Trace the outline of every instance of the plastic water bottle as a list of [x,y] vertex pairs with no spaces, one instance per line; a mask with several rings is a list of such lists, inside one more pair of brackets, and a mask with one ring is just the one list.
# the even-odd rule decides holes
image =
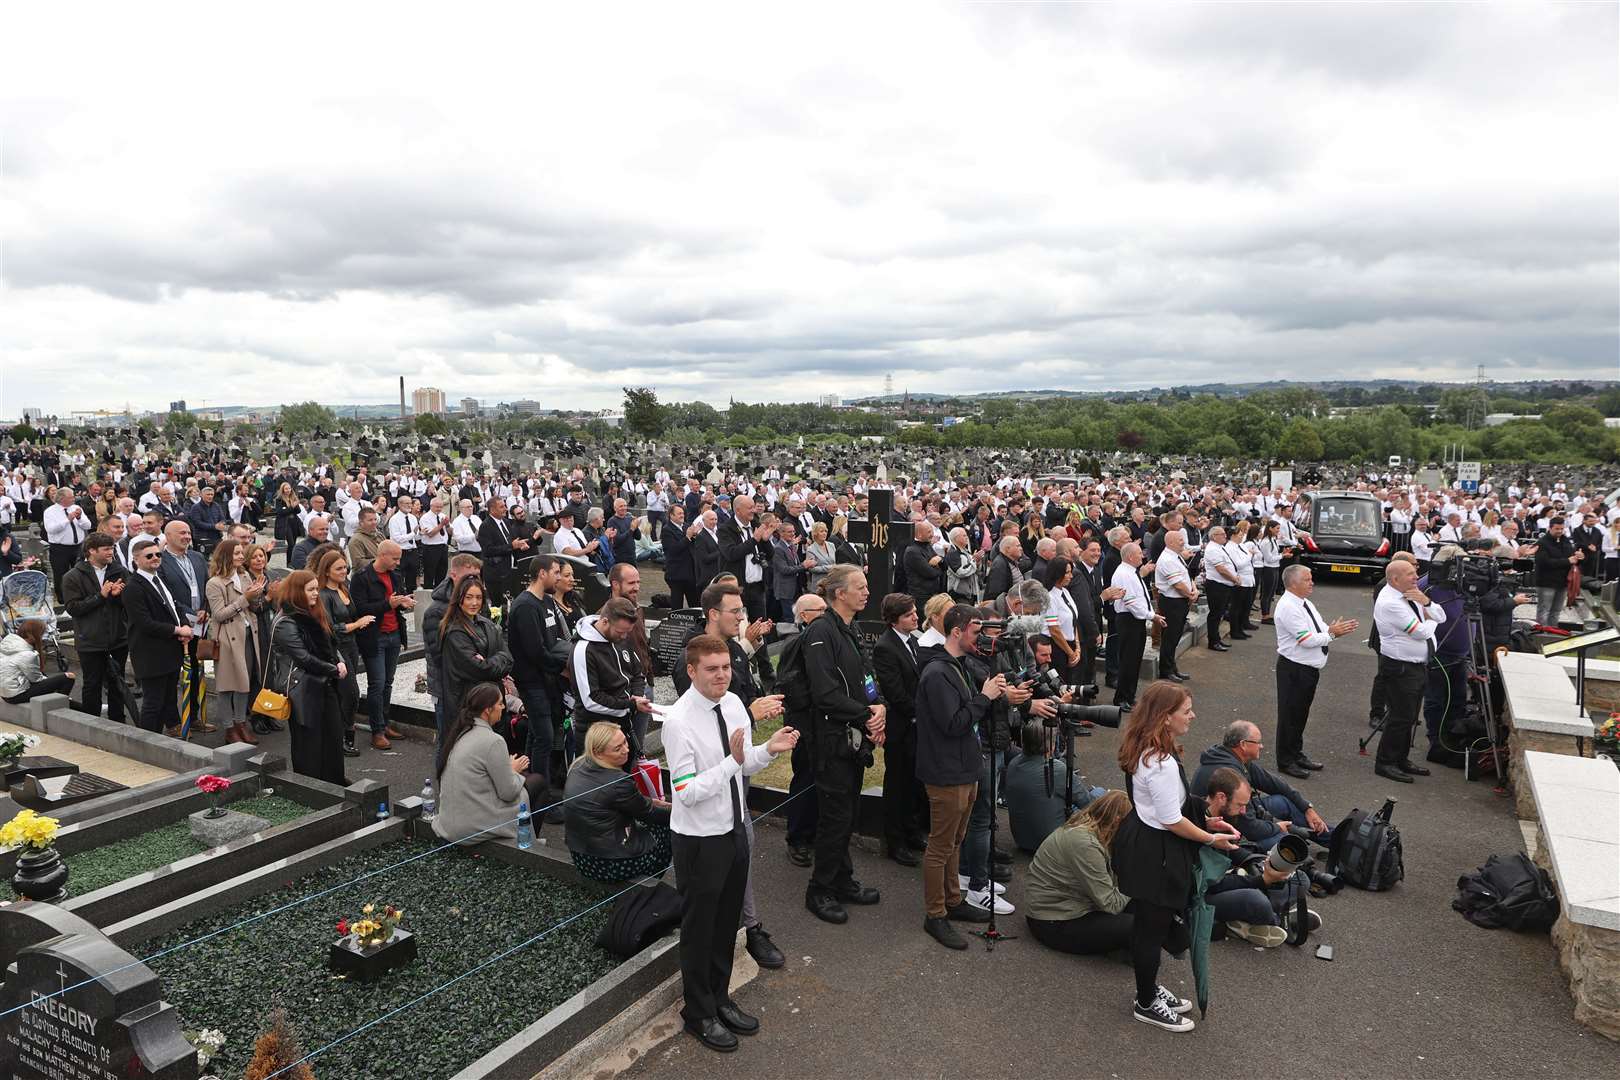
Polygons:
[[517,821],[517,831],[516,840],[518,848],[526,850],[533,846],[534,838],[530,809],[525,799],[520,804]]
[[422,819],[427,822],[436,819],[436,799],[431,778],[424,781],[424,785],[420,796],[422,804]]

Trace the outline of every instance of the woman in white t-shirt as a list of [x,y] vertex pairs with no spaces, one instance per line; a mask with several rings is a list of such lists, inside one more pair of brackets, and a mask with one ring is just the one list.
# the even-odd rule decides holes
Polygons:
[[1192,901],[1194,866],[1200,845],[1212,845],[1223,851],[1234,850],[1237,832],[1230,824],[1204,816],[1202,800],[1189,799],[1179,744],[1195,718],[1191,695],[1179,684],[1160,679],[1139,697],[1122,732],[1118,756],[1135,809],[1122,823],[1111,848],[1111,862],[1121,892],[1133,900],[1132,958],[1136,979],[1135,1019],[1174,1032],[1191,1030],[1195,1023],[1185,1015],[1194,1006],[1157,983],[1161,949],[1169,948],[1178,953],[1187,946],[1184,933],[1175,934],[1176,919]]
[[1256,555],[1254,567],[1258,583],[1260,619],[1261,624],[1270,624],[1273,600],[1280,593],[1281,561],[1281,547],[1278,540],[1279,526],[1276,521],[1267,521],[1261,526],[1258,539],[1253,541]]

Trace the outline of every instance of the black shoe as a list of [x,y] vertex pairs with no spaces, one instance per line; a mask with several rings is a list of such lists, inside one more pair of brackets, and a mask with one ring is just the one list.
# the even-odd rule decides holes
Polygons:
[[273,718],[269,717],[264,717],[264,723],[272,733],[277,732],[285,731],[285,725]]
[[1104,680],[1104,686],[1108,688],[1115,688],[1117,684],[1116,678],[1112,676],[1106,676]]
[[925,931],[938,942],[948,948],[955,950],[964,950],[968,947],[968,943],[955,929],[946,918],[931,918],[925,918],[923,926]]
[[947,910],[947,920],[977,923],[989,922],[991,917],[990,911],[967,903],[964,901]]
[[820,920],[836,925],[847,923],[848,919],[847,910],[833,896],[820,893],[806,894],[806,908]]
[[1122,715],[1128,715],[1132,710],[1134,706],[1134,702],[1125,702],[1121,703],[1116,701],[1114,706],[1119,709]]
[[1425,767],[1419,766],[1408,760],[1395,763],[1395,767],[1406,774],[1414,776],[1427,776],[1431,775],[1431,771]]
[[1313,771],[1319,771],[1325,768],[1323,764],[1302,754],[1296,760],[1296,764]]
[[733,1002],[727,1002],[719,1007],[717,1017],[724,1027],[734,1034],[748,1036],[758,1032],[760,1025],[758,1019],[744,1012]]
[[1258,631],[1262,628],[1257,624],[1251,622],[1244,625],[1243,629],[1251,634]]
[[1163,678],[1180,683],[1190,682],[1191,676],[1178,671],[1172,671],[1162,676]]
[[732,1052],[738,1048],[738,1039],[718,1018],[709,1018],[701,1021],[686,1021],[683,1025],[686,1031],[694,1036],[706,1047],[719,1052]]
[[926,851],[927,845],[927,837],[923,834],[912,834],[906,838],[906,846],[914,851],[921,853]]
[[1230,646],[1220,640],[1207,645],[1210,650],[1220,652],[1230,651]]
[[1449,768],[1460,769],[1465,767],[1467,760],[1466,754],[1448,750],[1437,744],[1432,744],[1426,755],[1426,760],[1432,763],[1439,764]]
[[915,867],[920,865],[921,860],[917,851],[905,846],[901,846],[887,849],[886,856],[900,865],[908,867]]
[[813,849],[807,846],[799,847],[789,845],[789,858],[792,863],[801,867],[810,867],[813,863]]
[[874,905],[880,902],[880,893],[878,889],[861,885],[858,881],[852,881],[835,893],[835,899],[840,902],[864,906]]
[[268,725],[263,717],[258,714],[252,714],[249,721],[251,729],[255,734],[262,735],[270,734],[272,729]]
[[342,752],[344,756],[351,757],[357,757],[361,755],[361,752],[355,744],[351,742],[345,742],[342,747]]
[[1229,633],[1228,640],[1247,640],[1250,638],[1250,634],[1239,632]]
[[1279,771],[1289,776],[1301,779],[1307,779],[1311,777],[1312,773],[1296,761],[1288,764],[1280,766]]
[[1378,764],[1375,767],[1375,774],[1380,777],[1401,783],[1414,783],[1413,779],[1399,770],[1398,766]]
[[785,956],[773,943],[769,934],[761,925],[745,929],[747,951],[761,968],[772,969],[779,969],[785,966]]

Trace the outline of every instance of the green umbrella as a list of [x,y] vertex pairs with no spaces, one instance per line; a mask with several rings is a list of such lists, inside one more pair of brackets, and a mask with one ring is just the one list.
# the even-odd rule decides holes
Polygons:
[[1222,877],[1231,864],[1229,858],[1223,853],[1209,847],[1202,847],[1194,867],[1194,882],[1193,899],[1189,909],[1189,929],[1191,958],[1196,988],[1196,997],[1201,1019],[1206,1018],[1209,996],[1209,948],[1214,919],[1213,909],[1204,896],[1208,886]]

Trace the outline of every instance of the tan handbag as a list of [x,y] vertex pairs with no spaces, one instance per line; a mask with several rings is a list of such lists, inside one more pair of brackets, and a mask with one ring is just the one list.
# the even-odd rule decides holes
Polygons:
[[[251,706],[251,712],[284,722],[291,718],[291,704],[288,696],[265,686],[258,692]],[[273,655],[275,619],[271,627],[271,643],[267,653],[264,669],[267,674],[273,670]]]

